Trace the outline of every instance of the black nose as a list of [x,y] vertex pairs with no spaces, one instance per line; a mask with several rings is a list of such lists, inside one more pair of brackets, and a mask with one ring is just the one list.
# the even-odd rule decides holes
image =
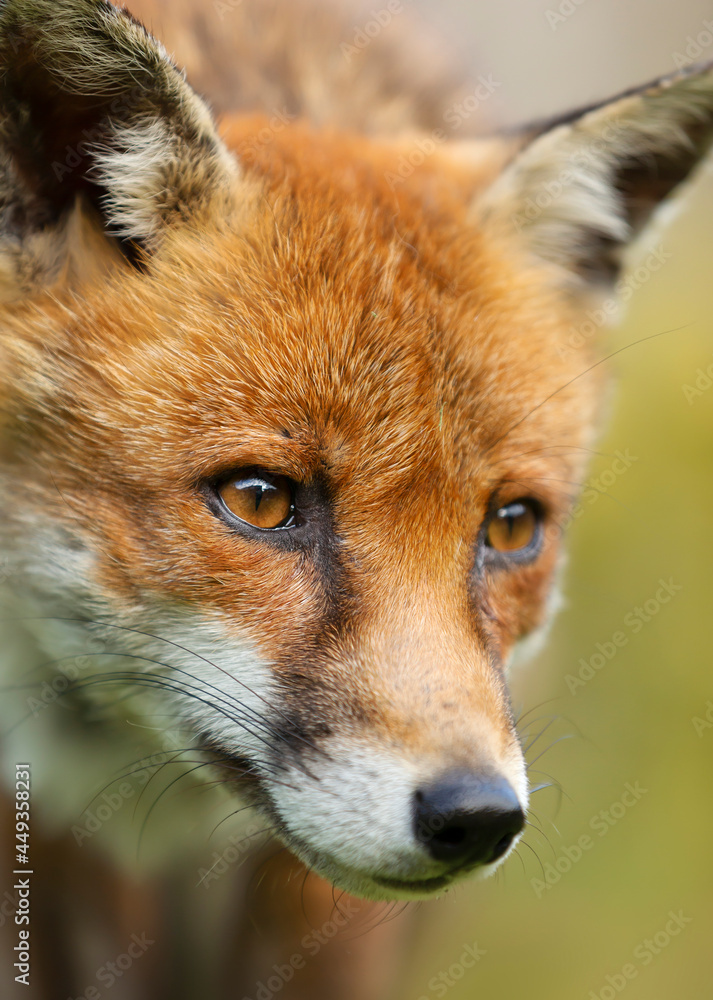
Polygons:
[[415,792],[415,831],[417,840],[426,848],[435,860],[457,863],[492,863],[506,852],[515,837],[523,828],[525,820],[518,798],[509,783],[503,777],[486,777],[470,772],[450,773],[436,784]]

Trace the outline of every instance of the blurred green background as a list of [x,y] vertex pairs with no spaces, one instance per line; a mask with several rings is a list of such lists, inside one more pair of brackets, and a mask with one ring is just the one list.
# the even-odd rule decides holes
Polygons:
[[[713,863],[710,845],[713,820],[713,677],[711,666],[713,529],[713,168],[704,168],[679,203],[679,211],[646,240],[671,254],[663,267],[637,290],[621,323],[602,339],[599,357],[660,330],[686,327],[623,351],[609,362],[615,385],[609,415],[589,476],[605,488],[571,526],[563,586],[566,602],[543,653],[512,677],[515,709],[533,710],[522,726],[534,736],[552,722],[527,755],[549,776],[532,772],[532,782],[555,780],[560,786],[536,792],[532,805],[542,834],[530,828],[526,843],[493,880],[462,886],[444,899],[421,907],[421,940],[400,999],[526,997],[530,1000],[611,1000],[623,992],[628,1000],[702,1000],[713,996]],[[542,116],[597,99],[675,69],[676,53],[713,60],[713,5],[686,0],[652,3],[605,0],[547,4],[509,0],[498,5],[450,2],[421,4],[425,13],[460,37],[476,38],[480,64],[502,82],[492,117],[513,121]],[[570,678],[621,630],[628,640],[584,685],[575,685]],[[661,578],[682,588],[666,604],[652,605]],[[637,458],[623,474],[607,476],[617,449]],[[466,943],[485,952],[470,969],[459,962]],[[647,252],[643,244],[631,254],[630,271]],[[627,783],[640,790],[621,804]],[[547,13],[571,11],[561,22]],[[670,924],[670,910],[684,918]]]

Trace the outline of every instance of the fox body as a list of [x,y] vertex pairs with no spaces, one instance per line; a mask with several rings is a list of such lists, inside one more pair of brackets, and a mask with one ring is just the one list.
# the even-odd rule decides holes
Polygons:
[[[236,5],[229,43],[244,46],[233,88],[215,88],[220,127],[156,41],[127,13],[99,0],[5,0],[0,6],[1,125],[0,282],[4,304],[0,341],[2,541],[9,609],[33,644],[5,650],[7,684],[37,683],[56,676],[64,658],[90,653],[90,665],[72,694],[83,756],[97,736],[81,719],[99,713],[117,743],[129,748],[136,733],[124,721],[169,729],[254,805],[302,860],[339,886],[372,899],[429,895],[471,870],[491,871],[518,841],[529,801],[526,769],[508,698],[505,674],[514,649],[547,622],[562,532],[583,479],[602,394],[602,375],[587,343],[572,348],[571,328],[618,277],[622,250],[707,150],[713,116],[713,72],[701,67],[557,122],[484,139],[433,139],[450,91],[435,79],[430,110],[377,50],[315,85],[320,66],[283,67],[285,100],[259,46],[292,7]],[[46,763],[71,737],[52,729],[49,711],[15,728],[7,756],[33,760],[47,799],[69,822],[72,810]],[[207,90],[215,63],[197,59],[196,77]],[[40,722],[55,749],[38,752]]]

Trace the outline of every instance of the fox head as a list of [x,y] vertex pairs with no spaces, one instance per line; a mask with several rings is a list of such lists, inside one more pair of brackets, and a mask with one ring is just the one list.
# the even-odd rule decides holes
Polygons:
[[623,250],[706,151],[713,123],[713,70],[699,68],[553,123],[482,141],[451,143],[429,133],[374,138],[249,117],[227,119],[220,128],[159,45],[128,13],[100,0],[5,0],[0,6],[0,288],[4,304],[0,344],[2,543],[16,598],[47,661],[100,636],[111,656],[96,658],[90,689],[156,690],[176,726],[270,822],[293,851],[321,874],[354,893],[377,898],[429,895],[471,870],[491,871],[515,845],[525,824],[529,783],[507,691],[507,667],[516,645],[546,623],[562,530],[584,474],[601,394],[601,369],[588,346],[572,347],[571,331],[598,295],[613,295]]

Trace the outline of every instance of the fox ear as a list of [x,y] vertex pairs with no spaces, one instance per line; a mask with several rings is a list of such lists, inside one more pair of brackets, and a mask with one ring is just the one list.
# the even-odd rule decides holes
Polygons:
[[103,0],[4,0],[0,5],[0,283],[7,286],[32,272],[45,272],[40,284],[55,277],[67,252],[69,221],[78,203],[97,211],[105,233],[117,238],[130,258],[137,248],[152,250],[168,221],[189,216],[230,185],[238,167],[219,138],[210,113],[160,46],[130,14]]
[[657,205],[684,181],[706,152],[713,138],[713,64],[669,77],[599,105],[522,133],[522,146],[492,185],[478,199],[474,209],[477,221],[517,230],[537,259],[556,266],[560,279],[580,290],[612,282],[620,268],[622,251],[647,223]]

